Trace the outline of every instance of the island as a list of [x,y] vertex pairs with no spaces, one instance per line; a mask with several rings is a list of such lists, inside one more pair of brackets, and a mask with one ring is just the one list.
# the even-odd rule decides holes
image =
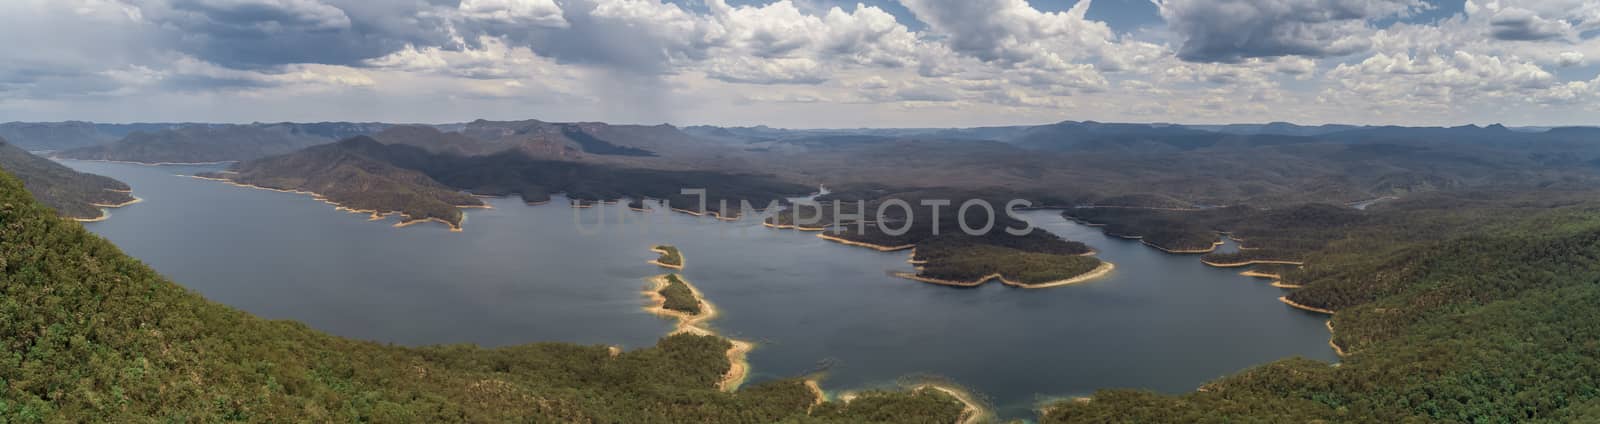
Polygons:
[[667,310],[679,312],[692,316],[700,314],[702,302],[693,290],[675,274],[669,274],[663,277],[664,284],[656,292],[661,298],[661,307]]
[[[920,282],[959,287],[973,287],[992,281],[1021,288],[1050,288],[1080,283],[1109,275],[1115,269],[1114,265],[1093,257],[1094,251],[1081,242],[1069,241],[1047,231],[1035,229],[1022,235],[1014,235],[1004,229],[1028,227],[1020,220],[998,212],[989,231],[971,236],[962,228],[980,228],[984,226],[976,217],[968,217],[964,224],[953,210],[936,216],[929,210],[912,209],[910,216],[904,213],[885,213],[883,225],[892,228],[906,227],[901,234],[891,234],[876,221],[879,217],[864,220],[856,218],[846,219],[841,217],[864,215],[857,209],[876,211],[881,203],[894,199],[917,205],[921,196],[938,199],[955,198],[973,193],[943,191],[885,192],[878,190],[868,195],[862,191],[845,189],[824,196],[829,205],[817,211],[830,225],[836,213],[841,218],[836,228],[808,228],[819,232],[816,237],[833,242],[885,252],[911,250],[910,262],[916,266],[915,272],[898,272],[893,275]],[[792,217],[794,209],[789,209],[764,223],[768,228],[787,229],[804,229]],[[813,207],[801,207],[802,218],[811,216]],[[831,200],[840,200],[840,211],[832,212]],[[1005,201],[992,200],[991,204],[1005,205]],[[862,196],[884,196],[869,199]]]
[[684,260],[682,254],[676,247],[669,245],[658,245],[652,247],[652,251],[659,253],[660,256],[656,259],[651,261],[650,263],[666,268],[681,270],[684,266]]

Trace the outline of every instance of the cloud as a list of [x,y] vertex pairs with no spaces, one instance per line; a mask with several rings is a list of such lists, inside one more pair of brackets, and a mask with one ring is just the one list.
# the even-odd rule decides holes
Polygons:
[[1193,120],[1444,121],[1523,114],[1533,120],[1591,119],[1600,86],[1587,63],[1600,52],[1600,3],[1593,0],[1467,0],[1460,14],[1423,20],[1410,15],[1429,6],[1421,0],[1162,0],[1155,3],[1166,23],[1123,34],[1088,16],[1111,3],[1080,0],[1065,11],[1045,12],[1026,0],[739,0],[0,0],[0,37],[22,41],[0,46],[0,113],[16,117],[41,116],[93,119],[95,109],[128,121],[150,109],[261,121],[299,117],[428,121],[483,117],[635,121],[739,119],[743,123],[954,125],[1085,119]]
[[1585,57],[1582,53],[1573,51],[1559,53],[1556,60],[1556,65],[1560,67],[1569,67],[1578,66],[1584,64]]
[[1085,14],[1091,4],[1090,0],[1082,0],[1065,12],[1046,13],[1035,9],[1024,0],[901,0],[903,4],[934,31],[947,37],[950,49],[983,61],[1011,65],[1055,61],[1070,61],[1099,54],[1115,38],[1106,23],[1086,19]]
[[766,59],[745,57],[743,58],[720,58],[711,60],[705,67],[705,73],[711,78],[728,82],[756,84],[817,84],[827,80],[828,72],[815,60],[807,58],[782,58]]
[[1170,29],[1183,39],[1176,56],[1186,61],[1235,63],[1247,58],[1291,56],[1323,57],[1351,54],[1365,50],[1369,44],[1364,35],[1370,32],[1369,20],[1408,14],[1429,7],[1420,0],[1155,0]]
[[348,65],[396,51],[408,44],[435,44],[448,39],[443,22],[425,13],[425,4],[410,4],[398,2],[365,2],[349,0],[130,0],[129,4],[138,8],[142,20],[149,24],[148,30],[160,37],[174,49],[207,61],[233,68],[266,68],[288,64],[304,63]]
[[457,10],[460,17],[471,20],[486,21],[508,24],[520,24],[556,28],[568,28],[568,23],[563,16],[563,9],[552,0],[461,0]]

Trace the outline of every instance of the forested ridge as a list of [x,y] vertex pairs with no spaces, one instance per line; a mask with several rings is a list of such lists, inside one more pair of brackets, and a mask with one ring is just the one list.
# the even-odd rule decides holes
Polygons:
[[961,403],[937,391],[869,392],[849,403],[832,402],[813,407],[816,397],[797,379],[776,380],[726,394],[714,387],[730,364],[725,354],[730,342],[719,337],[682,334],[665,337],[653,347],[612,354],[606,346],[541,343],[489,349],[468,345],[406,347],[332,337],[297,322],[266,320],[205,299],[169,281],[78,224],[57,217],[32,199],[16,178],[0,172],[0,317],[0,421],[15,423],[52,422],[630,422],[952,422],[960,415]]
[[[481,206],[481,201],[466,193],[493,196],[519,195],[528,203],[548,202],[551,193],[564,193],[569,198],[584,204],[628,198],[665,199],[675,208],[699,212],[703,199],[705,210],[737,217],[742,200],[759,206],[810,190],[806,186],[779,181],[767,176],[701,171],[667,171],[538,159],[517,150],[470,156],[430,151],[416,145],[426,145],[428,141],[386,144],[367,136],[357,136],[334,143],[310,147],[296,152],[237,164],[231,172],[209,175],[251,185],[313,192],[351,208],[402,212],[415,219],[437,218],[457,226],[463,217],[457,206]],[[704,197],[683,193],[682,189],[704,189]]]
[[39,201],[56,210],[61,216],[82,219],[92,219],[102,216],[101,205],[120,205],[134,200],[126,184],[108,177],[79,172],[45,158],[34,155],[0,137],[0,168],[17,176]]
[[441,184],[414,170],[404,169],[360,153],[362,146],[381,147],[376,141],[364,136],[358,136],[338,143],[311,147],[293,154],[269,157],[236,165],[232,171],[207,174],[202,176],[273,189],[311,192],[350,209],[382,212],[400,212],[411,220],[438,219],[458,228],[464,216],[459,208],[465,206],[483,206],[481,200]]

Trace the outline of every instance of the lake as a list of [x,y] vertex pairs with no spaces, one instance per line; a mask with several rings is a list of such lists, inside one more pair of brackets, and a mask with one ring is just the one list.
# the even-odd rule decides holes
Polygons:
[[1172,255],[1062,219],[1056,211],[1026,211],[1024,217],[1047,231],[1088,244],[1117,269],[1106,278],[1064,287],[1028,290],[993,283],[973,289],[922,284],[889,275],[910,269],[906,252],[880,252],[828,242],[809,233],[769,229],[752,220],[730,222],[669,212],[635,213],[620,205],[574,210],[561,197],[546,205],[529,207],[516,198],[486,199],[493,209],[468,210],[463,233],[432,223],[393,229],[394,218],[368,223],[366,215],[341,212],[308,196],[239,187],[186,177],[221,166],[152,166],[62,160],[73,169],[109,176],[128,183],[144,202],[111,211],[109,220],[84,225],[175,281],[211,299],[267,318],[296,320],[335,335],[402,344],[475,343],[489,347],[547,340],[646,348],[668,332],[674,323],[643,311],[645,279],[664,270],[649,264],[652,244],[673,244],[682,250],[688,267],[682,272],[722,313],[711,325],[728,336],[753,342],[751,382],[825,372],[822,386],[830,391],[893,387],[899,383],[932,379],[954,383],[981,396],[1004,418],[1030,418],[1041,400],[1087,395],[1097,388],[1140,388],[1172,393],[1191,391],[1211,379],[1293,355],[1333,361],[1323,316],[1293,309],[1275,300],[1284,291],[1230,269],[1206,267],[1193,255]]

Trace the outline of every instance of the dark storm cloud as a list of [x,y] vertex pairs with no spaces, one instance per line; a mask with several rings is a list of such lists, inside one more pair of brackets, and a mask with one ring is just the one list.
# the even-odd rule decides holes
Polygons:
[[1238,62],[1247,58],[1289,56],[1323,57],[1353,53],[1367,48],[1364,39],[1351,36],[1366,26],[1369,20],[1408,13],[1426,6],[1417,0],[1167,0],[1160,3],[1161,12],[1171,30],[1183,39],[1176,55],[1181,59],[1193,62]]
[[153,1],[140,4],[146,17],[165,31],[165,35],[175,49],[210,62],[234,69],[257,69],[297,63],[352,65],[399,50],[408,44],[435,45],[449,41],[445,21],[426,12],[434,5],[427,3],[302,0],[177,0],[169,3]]

